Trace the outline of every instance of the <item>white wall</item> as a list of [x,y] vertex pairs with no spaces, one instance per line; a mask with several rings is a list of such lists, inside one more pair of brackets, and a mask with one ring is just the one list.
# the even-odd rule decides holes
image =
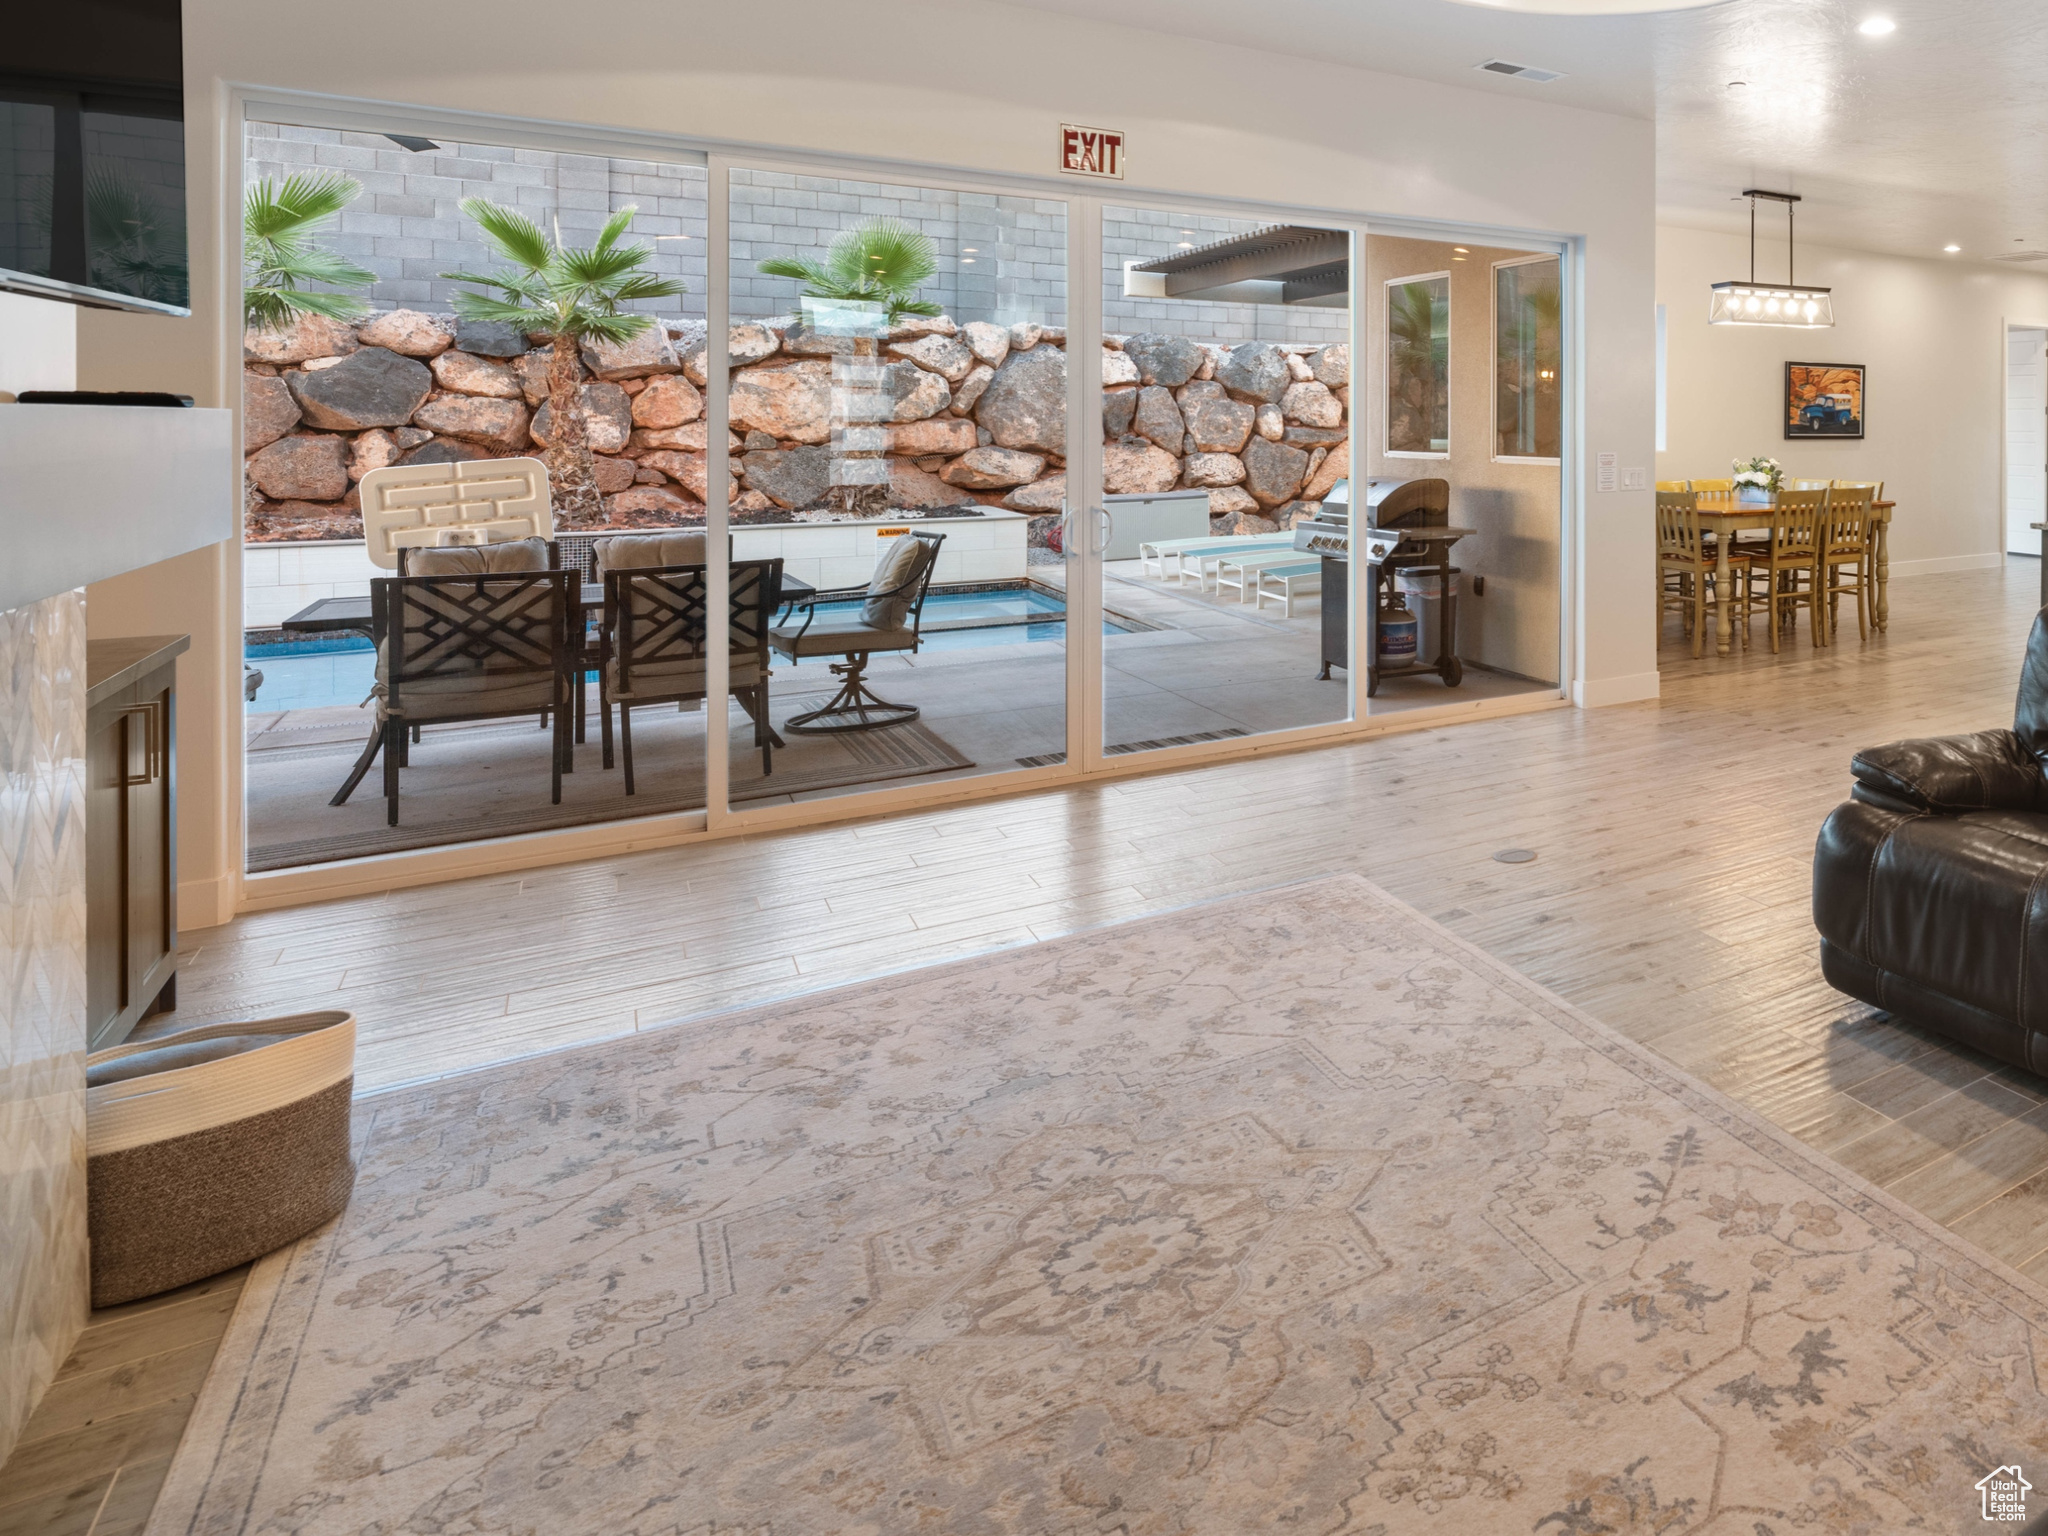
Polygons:
[[76,308],[70,305],[12,293],[0,293],[0,389],[15,394],[32,389],[70,390],[76,386]]
[[[1666,225],[1658,229],[1657,300],[1668,307],[1668,450],[1657,456],[1658,479],[1725,477],[1732,459],[1761,453],[1780,459],[1791,477],[1881,479],[1897,507],[1889,539],[1893,575],[1994,564],[2000,554],[2005,321],[2048,322],[2048,277],[1939,260],[1916,260],[1801,245],[1798,280],[1833,288],[1836,325],[1823,331],[1707,326],[1709,284],[1748,275],[1748,238]],[[1866,435],[1862,440],[1786,441],[1782,430],[1783,364],[1788,361],[1866,365]],[[1760,266],[1760,277],[1782,275],[1782,245],[1774,245]]]
[[[195,319],[185,323],[92,316],[83,331],[92,383],[127,368],[227,404],[239,360],[222,343],[221,305],[234,299],[218,268],[221,179],[234,176],[235,141],[224,143],[227,82],[799,149],[1048,177],[1062,119],[1125,130],[1131,174],[1115,195],[1241,196],[1348,213],[1437,219],[1584,238],[1587,363],[1583,389],[1589,446],[1647,466],[1652,450],[1653,125],[1486,94],[970,0],[884,0],[854,8],[829,0],[790,0],[769,10],[697,0],[609,0],[563,26],[558,8],[530,0],[448,0],[440,5],[359,0],[344,15],[311,0],[217,0],[187,9],[185,47]],[[1655,692],[1650,493],[1593,494],[1587,470],[1577,695],[1603,703]],[[219,734],[210,758],[181,742],[187,880],[237,818],[228,761],[240,748],[222,625],[236,572],[232,551],[210,572],[193,559],[178,585],[135,594],[136,624],[192,630],[219,673],[210,707]],[[144,363],[99,345],[152,327]],[[1103,183],[1072,182],[1075,193],[1105,191]]]

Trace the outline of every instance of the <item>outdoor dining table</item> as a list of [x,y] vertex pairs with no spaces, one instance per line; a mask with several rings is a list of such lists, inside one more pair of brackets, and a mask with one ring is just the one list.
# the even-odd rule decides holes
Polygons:
[[[1759,504],[1739,504],[1732,493],[1698,493],[1697,500],[1700,531],[1716,533],[1715,646],[1719,657],[1730,653],[1733,624],[1730,596],[1734,589],[1729,561],[1738,532],[1771,530],[1775,499]],[[1896,503],[1887,500],[1872,502],[1871,550],[1873,587],[1872,621],[1875,631],[1885,631],[1888,619],[1888,526]]]
[[[336,597],[317,600],[282,621],[277,627],[287,635],[310,635],[352,632],[369,633],[371,628],[371,598],[366,594],[361,596]],[[779,586],[780,606],[807,600],[815,595],[815,588],[802,580],[784,575]],[[602,609],[604,600],[603,583],[583,583],[579,599],[586,610]]]

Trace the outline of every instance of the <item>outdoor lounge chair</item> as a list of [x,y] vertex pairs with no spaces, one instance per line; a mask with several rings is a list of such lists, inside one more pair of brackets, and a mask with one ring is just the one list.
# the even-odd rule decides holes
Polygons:
[[[699,531],[604,538],[594,549],[605,592],[599,639],[600,702],[604,767],[613,767],[612,706],[619,706],[619,742],[626,794],[636,793],[630,712],[637,706],[693,703],[707,698],[709,584],[705,533]],[[781,560],[729,562],[729,690],[751,717],[764,775],[772,773],[772,748],[784,744],[769,722],[768,627],[780,602]]]
[[[1144,543],[1139,546],[1140,573],[1153,566],[1162,580],[1171,574],[1177,581],[1185,581],[1188,559],[1196,559],[1199,573],[1202,557],[1266,547],[1279,548],[1291,547],[1292,535],[1222,535]],[[1173,561],[1174,570],[1170,573],[1167,569],[1167,560]]]
[[1281,602],[1285,617],[1293,617],[1295,598],[1299,593],[1320,592],[1322,576],[1322,564],[1320,557],[1276,566],[1268,566],[1258,572],[1255,590],[1256,605],[1261,608],[1269,596]]
[[560,804],[562,774],[570,769],[573,666],[580,652],[570,634],[581,608],[574,573],[549,568],[550,549],[542,539],[534,538],[503,543],[410,550],[407,575],[373,579],[371,624],[378,652],[374,694],[378,718],[363,752],[330,805],[343,806],[382,749],[388,825],[398,825],[399,770],[408,763],[408,736],[421,725],[538,714],[551,726],[552,802]]
[[[799,734],[864,730],[913,721],[921,714],[917,706],[886,702],[867,688],[865,674],[871,653],[917,651],[922,611],[945,535],[920,530],[883,542],[869,586],[820,592],[796,605],[790,621],[773,626],[768,635],[770,646],[796,663],[805,657],[842,656],[830,669],[843,680],[840,689],[825,706],[788,718],[786,728]],[[819,604],[864,599],[859,615],[819,618]]]
[[1241,603],[1255,603],[1258,595],[1260,573],[1267,569],[1299,565],[1303,563],[1304,556],[1290,545],[1248,552],[1234,552],[1217,560],[1215,578],[1217,595],[1221,597],[1227,589],[1235,591]]

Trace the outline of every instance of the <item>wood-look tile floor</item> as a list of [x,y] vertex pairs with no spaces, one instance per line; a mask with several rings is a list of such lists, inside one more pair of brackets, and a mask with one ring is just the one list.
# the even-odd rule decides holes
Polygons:
[[[2037,565],[2017,560],[2007,570],[1919,577],[1893,583],[1890,634],[1814,652],[1802,635],[1772,657],[1760,624],[1747,654],[1695,660],[1669,620],[1660,701],[1591,712],[1552,712],[868,822],[769,835],[250,916],[189,938],[174,1021],[347,1005],[360,1017],[359,1083],[365,1091],[1343,869],[1354,869],[2038,1279],[2048,1280],[2048,1084],[1875,1013],[1824,985],[1808,911],[1810,847],[1859,745],[2009,722],[2023,638],[2037,606]],[[239,1277],[137,1310],[99,1316],[0,1478],[0,1534],[129,1532],[163,1468]],[[1503,866],[1490,855],[1511,845],[1537,850],[1535,863]]]

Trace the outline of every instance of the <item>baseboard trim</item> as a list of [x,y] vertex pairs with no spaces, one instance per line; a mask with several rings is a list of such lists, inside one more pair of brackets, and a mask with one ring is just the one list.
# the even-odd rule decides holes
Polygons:
[[231,877],[223,875],[208,879],[181,881],[177,889],[177,925],[180,933],[208,928],[226,923],[235,915],[235,883]]
[[1656,699],[1660,692],[1660,673],[1653,671],[1615,677],[1573,680],[1572,701],[1578,708],[1604,707]]
[[1888,577],[1894,579],[1922,575],[2002,568],[2005,557],[2002,552],[1983,553],[1900,561],[1895,559],[1889,563]]

